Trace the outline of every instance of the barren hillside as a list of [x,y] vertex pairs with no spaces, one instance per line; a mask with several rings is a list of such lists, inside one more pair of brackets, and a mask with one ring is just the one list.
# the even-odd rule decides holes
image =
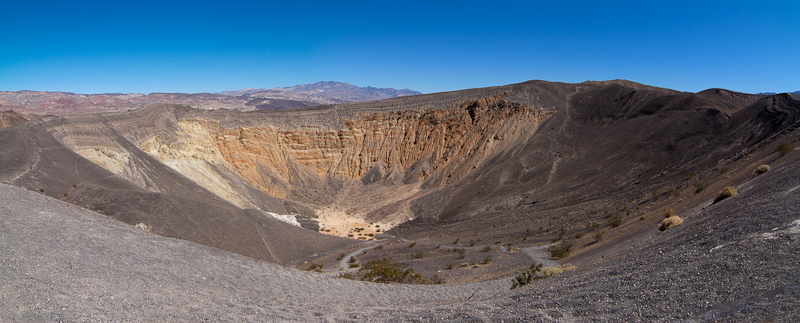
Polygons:
[[[797,311],[783,308],[787,298],[797,297],[797,283],[777,284],[798,278],[789,264],[796,263],[792,211],[798,207],[794,194],[800,102],[797,94],[751,95],[718,89],[689,94],[620,80],[571,84],[536,81],[498,87],[287,110],[211,111],[161,103],[126,112],[41,118],[0,130],[0,180],[90,210],[158,235],[191,241],[259,260],[323,272],[324,282],[341,273],[359,275],[359,267],[386,257],[406,264],[427,281],[451,283],[461,287],[393,287],[426,299],[409,308],[383,308],[388,300],[362,312],[402,320],[418,314],[432,320],[484,320],[536,318],[572,321],[588,319],[666,320],[725,316],[765,319],[765,310],[737,313],[751,305],[743,301],[734,309],[711,306],[753,295],[791,318]],[[578,266],[573,274],[551,278],[523,292],[506,292],[511,279],[535,262]],[[736,252],[697,253],[713,242],[740,247],[769,228],[785,231],[786,242],[771,256],[754,254],[771,248],[769,239],[757,240],[741,264],[726,264]],[[715,281],[731,282],[719,267],[736,268],[761,261],[771,275],[724,297]],[[630,285],[617,294],[609,280],[586,281],[597,274],[649,285],[655,295],[692,295],[673,300],[660,299]],[[468,286],[478,286],[501,298],[464,299]],[[534,294],[541,287],[556,288],[548,299],[569,304],[564,311]],[[662,232],[658,229],[666,215],[681,217],[685,223]],[[739,188],[740,195],[712,204],[725,185]],[[665,256],[665,250],[689,268],[683,277]],[[631,294],[658,305],[613,300]],[[684,280],[667,288],[664,276],[673,272]],[[719,226],[730,219],[742,219],[741,230]],[[773,167],[763,175],[754,175],[754,169],[762,163]],[[768,210],[778,214],[762,221],[752,215]],[[288,281],[311,277],[288,269]],[[677,306],[675,313],[657,313],[658,306]],[[584,300],[565,299],[567,290],[585,296]],[[445,291],[459,296],[425,298]],[[250,319],[263,321],[265,312],[257,311]],[[718,273],[713,277],[700,277],[702,269]],[[598,297],[609,307],[588,305]],[[224,309],[204,313],[220,319]],[[503,313],[500,307],[516,308],[517,314]],[[392,287],[371,287],[393,295]],[[470,303],[486,307],[486,311],[469,309]],[[738,280],[748,273],[731,272]],[[289,313],[285,318],[308,318]],[[459,285],[483,280],[480,285]],[[611,310],[618,303],[626,310]]]

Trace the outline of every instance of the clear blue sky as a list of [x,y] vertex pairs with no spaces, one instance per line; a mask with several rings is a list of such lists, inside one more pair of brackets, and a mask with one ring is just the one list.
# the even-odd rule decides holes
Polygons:
[[768,91],[782,92],[800,90],[800,1],[419,1],[284,1],[280,3],[225,1],[5,1],[0,12],[0,91],[32,90],[89,93],[211,92],[249,88],[268,88],[325,81],[340,81],[362,86],[409,88],[427,93],[508,84],[534,79],[565,82],[620,79],[691,92],[717,87],[750,93]]

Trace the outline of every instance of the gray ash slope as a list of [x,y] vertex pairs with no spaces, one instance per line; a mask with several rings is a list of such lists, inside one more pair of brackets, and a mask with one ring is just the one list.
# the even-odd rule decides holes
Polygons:
[[742,185],[738,196],[686,213],[686,224],[659,234],[656,228],[637,239],[642,245],[620,255],[511,292],[509,279],[470,284],[425,286],[368,284],[290,269],[188,242],[151,235],[92,212],[18,188],[1,185],[0,224],[0,319],[11,322],[76,321],[323,321],[335,322],[378,321],[456,321],[465,322],[498,321],[539,322],[650,321],[762,321],[790,322],[800,320],[800,311],[796,305],[800,299],[800,230],[800,162],[796,156],[782,161],[779,167]]

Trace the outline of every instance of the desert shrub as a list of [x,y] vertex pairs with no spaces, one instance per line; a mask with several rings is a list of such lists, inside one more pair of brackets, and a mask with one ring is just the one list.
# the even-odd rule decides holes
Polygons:
[[568,264],[564,264],[557,267],[547,267],[543,268],[541,274],[542,278],[546,278],[564,273],[564,272],[576,269],[576,267],[569,263]]
[[493,260],[491,256],[486,256],[481,262],[481,264],[487,264],[491,262]]
[[339,273],[338,278],[348,279],[353,280],[355,280],[355,278],[352,273],[346,272],[341,272],[343,273]]
[[446,266],[446,269],[449,270],[453,269],[454,265],[452,263],[448,263]]
[[348,263],[355,263],[357,261],[355,257],[351,257],[348,261]]
[[466,252],[466,250],[464,249],[458,249],[455,251],[458,255],[457,259],[464,259]]
[[663,214],[665,218],[667,218],[674,215],[675,213],[674,209],[670,208],[665,209],[665,210]]
[[147,232],[151,232],[151,227],[147,225],[144,223],[139,223],[135,225],[135,228],[137,228]]
[[420,250],[416,250],[411,256],[411,259],[421,259],[425,257],[425,253]]
[[413,269],[407,268],[409,264],[392,262],[390,258],[382,258],[367,262],[363,267],[358,270],[362,281],[367,281],[383,283],[423,283],[425,282],[421,275],[417,273],[415,273]]
[[454,245],[458,243],[459,239],[458,238],[456,239],[451,243]]
[[552,257],[558,259],[558,258],[562,258],[568,256],[572,247],[572,242],[568,241],[562,241],[560,244],[556,245],[551,245],[548,249],[548,251]]
[[727,186],[721,191],[715,200],[715,203],[723,200],[730,197],[737,195],[738,193],[735,187],[731,186]]
[[349,263],[349,268],[358,268],[360,265],[357,263],[351,263],[350,265]]
[[559,235],[552,239],[551,242],[555,243],[556,242],[562,240],[566,232],[565,228],[563,227],[562,226],[559,230]]
[[619,215],[618,215],[611,217],[610,225],[613,227],[617,227],[621,225],[624,221]]
[[308,269],[309,271],[317,269],[321,269],[322,267],[322,265],[312,262],[309,266]]
[[475,240],[470,240],[469,245],[470,247],[475,246],[476,242]]
[[492,248],[490,246],[486,245],[482,248],[481,252],[488,252],[492,251]]
[[782,156],[787,154],[795,150],[796,146],[790,143],[789,143],[784,142],[779,144],[777,150]]
[[416,246],[417,242],[412,242],[409,246],[409,248],[414,248]]
[[601,241],[603,237],[604,233],[603,231],[597,231],[593,234],[593,238],[597,241]]
[[576,232],[575,234],[575,238],[578,239],[582,238],[583,237],[583,233],[579,232]]
[[671,216],[671,217],[664,219],[659,227],[659,231],[664,231],[673,227],[679,225],[683,223],[683,221],[679,216],[675,215]]
[[760,165],[753,170],[753,175],[757,176],[767,172],[770,170],[770,166],[765,164],[761,164],[763,165]]
[[697,181],[692,184],[695,188],[695,192],[696,194],[700,193],[705,190],[708,186],[709,185],[705,183],[700,181]]
[[433,275],[430,280],[430,283],[433,284],[444,284],[445,282],[445,280],[441,278],[438,274],[433,274]]
[[535,280],[541,279],[540,273],[542,269],[542,264],[533,263],[528,269],[512,279],[512,284],[511,291],[519,287],[529,284]]
[[344,255],[343,253],[339,255],[336,259],[336,261],[340,261],[345,257],[345,253]]

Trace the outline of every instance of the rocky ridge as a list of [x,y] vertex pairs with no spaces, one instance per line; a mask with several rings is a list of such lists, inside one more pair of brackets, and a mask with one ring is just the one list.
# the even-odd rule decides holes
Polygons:
[[216,93],[156,93],[144,94],[138,93],[78,94],[66,92],[24,91],[11,92],[0,91],[0,110],[10,110],[41,115],[69,115],[124,111],[143,107],[148,105],[162,103],[175,104],[210,110],[220,109],[242,111],[249,111],[261,109],[292,109],[320,105],[383,99],[422,93],[410,90],[380,89],[369,87],[361,87],[339,82],[319,82],[317,83],[271,90],[261,89],[250,89],[238,91],[227,91]]

